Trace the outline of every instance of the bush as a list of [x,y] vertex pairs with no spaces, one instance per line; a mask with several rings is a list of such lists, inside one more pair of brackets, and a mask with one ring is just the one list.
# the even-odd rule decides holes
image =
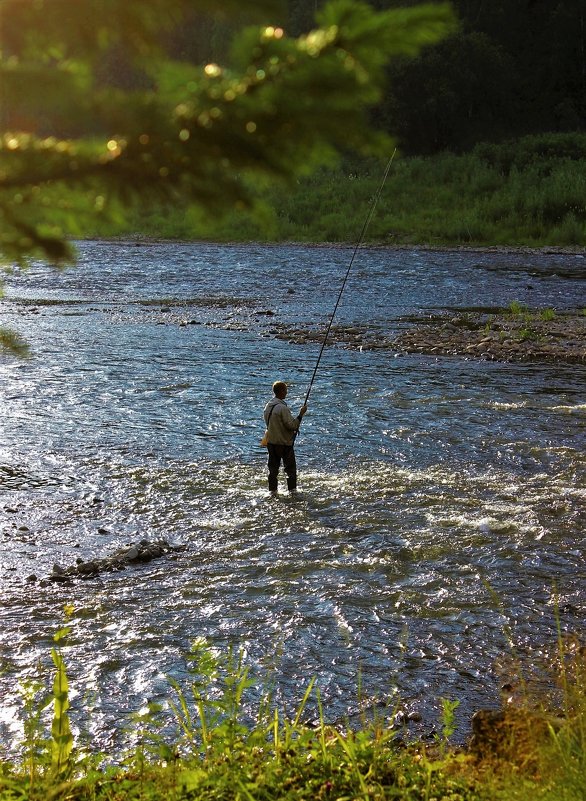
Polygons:
[[475,156],[500,172],[508,175],[513,168],[523,169],[540,162],[554,160],[563,160],[582,161],[586,156],[586,134],[577,133],[554,133],[529,136],[514,140],[510,140],[499,144],[484,143],[476,145],[472,152]]
[[[470,153],[458,156],[446,152],[436,157],[395,159],[366,236],[366,241],[396,244],[538,246],[574,246],[586,243],[586,160],[577,159],[586,149],[586,134],[551,134],[495,145],[479,145]],[[372,160],[346,159],[338,169],[322,169],[290,185],[256,187],[256,207],[251,210],[233,210],[221,217],[209,219],[191,209],[166,207],[145,217],[137,213],[130,223],[104,230],[97,226],[94,234],[104,236],[147,232],[158,237],[226,241],[326,241],[355,243],[379,187],[384,166]]]

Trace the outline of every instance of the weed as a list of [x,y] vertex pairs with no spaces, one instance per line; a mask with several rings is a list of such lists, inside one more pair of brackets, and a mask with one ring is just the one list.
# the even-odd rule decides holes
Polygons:
[[509,310],[511,314],[517,316],[526,314],[528,310],[526,306],[518,301],[514,300],[509,304]]
[[450,700],[445,698],[441,698],[442,714],[442,742],[447,745],[456,728],[455,723],[455,712],[460,704],[460,700]]
[[[292,717],[276,707],[270,681],[252,678],[242,649],[218,653],[203,640],[195,641],[188,656],[190,684],[187,694],[175,681],[170,682],[176,697],[170,704],[179,727],[174,736],[161,722],[161,705],[150,702],[131,720],[136,742],[124,761],[113,767],[97,770],[94,760],[75,761],[69,716],[68,687],[63,650],[70,628],[59,629],[52,652],[56,672],[49,701],[38,682],[22,688],[28,723],[25,727],[25,751],[21,765],[0,764],[0,797],[1,801],[79,799],[83,801],[177,801],[184,798],[193,801],[278,801],[331,801],[335,799],[423,801],[485,801],[490,798],[499,801],[583,801],[586,770],[586,654],[578,641],[564,636],[558,623],[557,661],[554,665],[563,696],[563,716],[558,723],[547,709],[533,713],[527,700],[520,707],[495,716],[502,721],[497,748],[477,755],[454,752],[451,743],[459,701],[441,698],[441,733],[428,749],[418,742],[396,744],[396,733],[383,719],[362,720],[356,728],[328,725],[318,686],[311,680]],[[52,738],[47,750],[40,713],[53,700]],[[318,711],[318,720],[309,726],[302,721],[313,698]],[[248,695],[258,698],[253,712]]]
[[22,713],[24,735],[23,740],[23,768],[28,777],[31,787],[35,785],[38,774],[42,771],[42,766],[45,762],[47,750],[47,744],[43,736],[43,729],[42,716],[44,711],[50,704],[52,700],[50,695],[46,693],[44,684],[38,679],[29,678],[21,682],[19,686],[20,695],[23,702],[23,715]]
[[525,326],[518,331],[518,337],[520,341],[531,341],[539,339],[537,332],[533,329],[531,327]]

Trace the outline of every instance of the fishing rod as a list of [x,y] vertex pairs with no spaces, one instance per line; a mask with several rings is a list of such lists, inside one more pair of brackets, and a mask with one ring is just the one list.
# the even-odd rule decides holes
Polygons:
[[392,164],[397,149],[395,148],[387,164],[379,187],[375,195],[368,213],[364,221],[358,242],[355,247],[333,310],[331,315],[329,321],[314,370],[309,385],[305,398],[304,405],[307,404],[320,363],[324,351],[328,340],[334,318],[340,302],[357,253],[364,239],[366,232],[374,214],[375,209],[382,192]]

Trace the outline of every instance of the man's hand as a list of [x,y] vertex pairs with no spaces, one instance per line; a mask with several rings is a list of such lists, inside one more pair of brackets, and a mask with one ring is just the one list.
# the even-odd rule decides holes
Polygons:
[[307,411],[307,404],[305,404],[300,408],[299,415],[301,417],[303,417]]

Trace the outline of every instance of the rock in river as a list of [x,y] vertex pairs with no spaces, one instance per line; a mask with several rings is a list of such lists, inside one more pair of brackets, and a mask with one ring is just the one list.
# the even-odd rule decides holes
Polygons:
[[104,572],[110,572],[124,570],[128,565],[143,562],[147,562],[173,552],[180,552],[186,550],[187,545],[172,545],[166,540],[161,539],[153,542],[143,539],[138,543],[129,545],[119,549],[110,556],[99,559],[93,559],[86,562],[80,559],[76,559],[76,564],[66,568],[57,564],[53,564],[53,570],[49,577],[50,581],[61,582],[68,581],[75,578],[90,578]]

